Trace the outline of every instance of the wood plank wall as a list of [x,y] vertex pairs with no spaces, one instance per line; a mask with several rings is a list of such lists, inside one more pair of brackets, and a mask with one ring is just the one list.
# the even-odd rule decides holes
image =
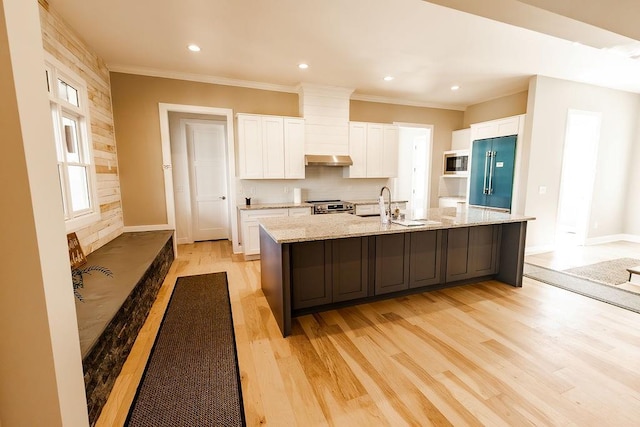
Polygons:
[[98,200],[102,217],[98,222],[76,231],[77,235],[86,254],[90,253],[122,234],[124,225],[123,219],[116,144],[114,128],[109,71],[105,63],[64,21],[56,12],[50,8],[47,0],[39,0],[43,42],[44,49],[83,78],[87,84],[90,107],[90,119],[94,158],[96,167]]

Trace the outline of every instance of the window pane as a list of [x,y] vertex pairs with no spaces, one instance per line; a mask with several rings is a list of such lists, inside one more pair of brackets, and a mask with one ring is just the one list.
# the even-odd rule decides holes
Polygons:
[[58,83],[59,97],[76,106],[79,106],[78,97],[78,93],[77,89],[76,89],[60,79],[58,79]]
[[91,208],[90,203],[88,181],[88,168],[84,166],[68,166],[69,184],[71,195],[71,202],[73,213]]
[[67,117],[63,117],[62,121],[63,123],[63,131],[64,145],[66,152],[67,162],[80,162],[80,157],[78,135],[78,125],[77,121],[72,118]]
[[63,172],[62,170],[63,166],[62,164],[58,164],[59,183],[60,187],[61,198],[63,202],[64,216],[65,220],[66,219],[70,216],[67,210],[67,206],[65,194],[65,191],[63,187],[63,183],[64,181],[63,176]]

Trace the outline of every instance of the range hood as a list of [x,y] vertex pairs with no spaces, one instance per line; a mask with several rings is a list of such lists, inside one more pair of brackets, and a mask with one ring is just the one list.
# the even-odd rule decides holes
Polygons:
[[353,162],[349,155],[349,124],[350,96],[354,89],[315,85],[302,82],[299,86],[299,112],[305,121],[305,165],[310,166],[352,166]]
[[349,155],[313,155],[305,155],[305,166],[336,166],[340,167],[345,166],[353,166],[353,161]]

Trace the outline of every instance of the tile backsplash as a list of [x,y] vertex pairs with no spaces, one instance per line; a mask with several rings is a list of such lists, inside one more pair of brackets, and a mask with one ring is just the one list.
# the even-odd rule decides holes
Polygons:
[[394,179],[378,178],[357,179],[351,178],[343,178],[343,167],[309,166],[306,169],[306,178],[298,180],[245,180],[237,179],[237,193],[236,198],[238,203],[243,203],[246,196],[251,198],[253,203],[272,203],[293,202],[294,194],[294,188],[301,188],[302,196],[302,201],[309,200],[339,199],[346,200],[375,199],[379,196],[382,185],[392,187]]

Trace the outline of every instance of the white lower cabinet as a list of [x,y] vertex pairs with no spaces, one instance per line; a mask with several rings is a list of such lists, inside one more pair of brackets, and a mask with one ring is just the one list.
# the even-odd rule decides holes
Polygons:
[[259,222],[260,219],[272,217],[279,217],[298,216],[311,215],[311,207],[302,207],[298,208],[266,209],[242,210],[240,214],[241,220],[241,241],[245,257],[249,257],[258,258],[260,253]]

